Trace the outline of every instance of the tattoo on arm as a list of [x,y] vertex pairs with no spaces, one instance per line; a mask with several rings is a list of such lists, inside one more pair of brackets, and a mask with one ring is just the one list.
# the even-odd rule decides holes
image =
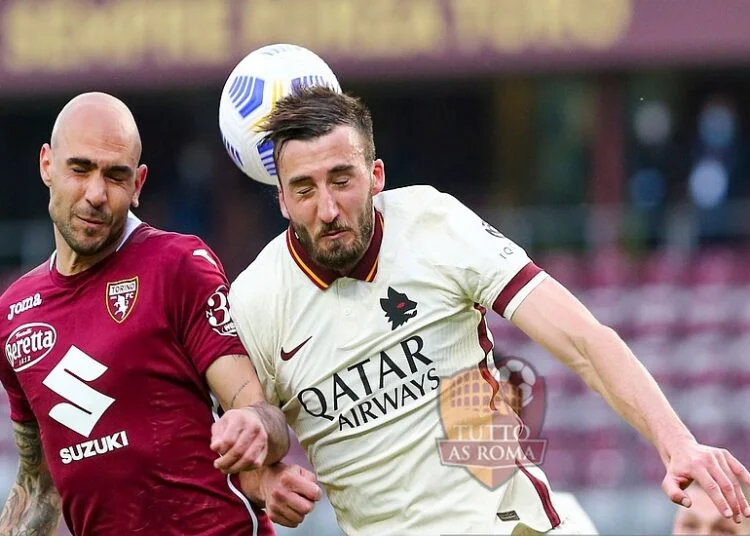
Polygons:
[[231,399],[228,410],[229,409],[233,409],[237,398],[242,392],[251,382],[247,380],[239,387]]
[[59,495],[53,484],[46,461],[43,454],[39,429],[37,423],[13,423],[16,444],[19,455],[19,466],[16,481],[13,485],[0,515],[0,536],[50,536],[55,533],[60,516],[61,508]]

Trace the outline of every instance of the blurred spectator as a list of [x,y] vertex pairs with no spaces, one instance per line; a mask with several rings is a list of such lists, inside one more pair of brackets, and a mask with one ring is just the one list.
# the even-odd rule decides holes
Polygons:
[[[744,518],[742,524],[737,524],[733,520],[724,518],[721,516],[704,490],[695,484],[687,488],[693,502],[690,508],[679,508],[674,519],[672,531],[673,535],[696,535],[705,536],[750,535],[750,520]],[[747,488],[745,492],[746,497],[750,497]]]

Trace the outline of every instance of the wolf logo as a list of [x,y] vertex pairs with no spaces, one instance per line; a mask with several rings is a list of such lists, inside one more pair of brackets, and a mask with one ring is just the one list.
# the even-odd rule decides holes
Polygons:
[[403,293],[397,291],[390,287],[388,289],[388,297],[380,299],[380,304],[385,313],[386,318],[392,323],[392,331],[402,325],[417,314],[417,303],[411,300]]

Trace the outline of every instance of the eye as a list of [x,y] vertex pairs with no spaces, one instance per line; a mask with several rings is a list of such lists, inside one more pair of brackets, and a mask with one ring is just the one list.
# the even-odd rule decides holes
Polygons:
[[340,186],[344,186],[348,184],[350,179],[348,178],[350,177],[339,177],[341,178],[337,178],[334,182],[335,185]]
[[75,174],[84,174],[88,171],[84,169],[79,167],[73,167],[72,170]]

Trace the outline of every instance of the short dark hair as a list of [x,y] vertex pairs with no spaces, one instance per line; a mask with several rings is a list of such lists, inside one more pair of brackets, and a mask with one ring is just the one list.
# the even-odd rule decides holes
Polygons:
[[261,126],[261,130],[268,132],[264,140],[274,142],[274,160],[278,168],[278,157],[285,144],[292,140],[311,140],[328,134],[337,126],[350,126],[355,128],[361,135],[365,145],[365,157],[369,165],[375,160],[375,148],[371,112],[359,98],[334,91],[324,86],[312,86],[299,89],[278,101],[272,111]]

